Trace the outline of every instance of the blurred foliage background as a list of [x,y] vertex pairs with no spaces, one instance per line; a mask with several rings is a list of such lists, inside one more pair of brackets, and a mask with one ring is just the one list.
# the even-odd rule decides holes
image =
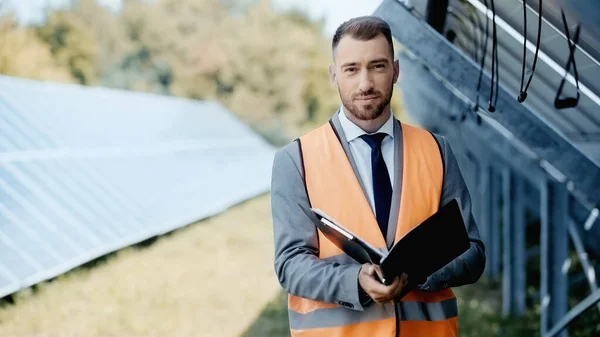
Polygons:
[[[49,10],[43,23],[35,26],[20,26],[10,14],[0,18],[0,74],[43,80],[47,80],[140,91],[198,99],[216,99],[276,145],[281,145],[305,131],[328,120],[340,105],[338,93],[330,83],[327,68],[331,61],[331,42],[323,34],[324,22],[311,20],[305,13],[294,10],[276,11],[268,0],[237,1],[233,0],[161,0],[157,1],[131,0],[124,1],[122,9],[116,12],[99,5],[96,0],[74,0],[65,8]],[[401,111],[397,93],[394,98],[394,111]]]

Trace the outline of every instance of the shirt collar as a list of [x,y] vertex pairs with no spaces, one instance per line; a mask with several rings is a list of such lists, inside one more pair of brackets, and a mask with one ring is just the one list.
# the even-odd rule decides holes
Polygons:
[[[345,108],[342,106],[339,113],[339,120],[347,140],[349,142],[363,135],[368,133],[358,126],[347,117]],[[383,124],[379,130],[374,133],[385,133],[393,138],[394,138],[394,116],[391,112],[389,119]]]

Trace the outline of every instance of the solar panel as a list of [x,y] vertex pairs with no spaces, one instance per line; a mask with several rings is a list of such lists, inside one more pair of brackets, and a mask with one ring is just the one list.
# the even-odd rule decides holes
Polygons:
[[104,254],[173,230],[217,213],[237,203],[267,191],[269,187],[272,161],[275,149],[218,103],[131,92],[36,81],[0,76],[0,297],[60,274]]
[[[569,59],[570,51],[560,13],[560,7],[552,1],[544,6],[539,58],[536,64],[535,74],[528,91],[527,100],[523,103],[535,115],[573,145],[596,165],[600,167],[600,83],[597,79],[600,74],[600,63],[597,58],[596,42],[593,35],[586,34],[586,30],[598,28],[589,22],[582,25],[582,34],[576,51],[573,56],[576,62],[581,93],[577,106],[565,109],[555,109],[554,101]],[[496,15],[500,85],[511,93],[511,99],[516,100],[519,93],[523,63],[523,29],[522,0],[496,1]],[[468,57],[473,61],[479,63],[483,54],[486,12],[491,17],[491,11],[486,11],[484,2],[475,0],[462,1],[454,0],[449,2],[452,12],[448,17],[447,28],[453,30],[458,36],[455,45]],[[525,82],[527,80],[534,56],[537,39],[537,4],[529,4],[528,16],[533,19],[527,20],[527,45]],[[560,96],[575,96],[577,89],[572,66]],[[489,20],[490,29],[485,62],[487,72],[491,71],[492,40],[491,35],[492,24]],[[570,39],[574,38],[575,25],[580,22],[578,14],[569,15],[567,10],[567,21],[570,26]],[[589,3],[579,9],[579,14],[598,11],[596,6]],[[469,79],[465,85],[477,87],[477,79]],[[487,108],[488,93],[480,97]]]

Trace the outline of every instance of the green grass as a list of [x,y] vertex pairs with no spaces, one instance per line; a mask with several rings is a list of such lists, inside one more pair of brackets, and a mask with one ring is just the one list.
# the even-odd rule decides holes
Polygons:
[[262,337],[266,336],[273,337],[290,337],[289,331],[287,309],[287,296],[285,292],[281,291],[272,301],[267,304],[256,321],[250,326],[248,330],[241,335],[243,337]]
[[523,317],[502,317],[501,312],[502,300],[501,287],[501,283],[497,281],[492,281],[484,277],[474,284],[455,288],[454,290],[458,299],[459,315],[459,330],[460,336],[496,336],[525,337],[535,336],[537,331],[539,331],[539,317],[533,313],[529,312]]

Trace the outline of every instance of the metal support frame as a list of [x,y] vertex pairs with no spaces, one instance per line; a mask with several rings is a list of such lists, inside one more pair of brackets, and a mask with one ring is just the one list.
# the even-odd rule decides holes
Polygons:
[[525,314],[526,308],[526,303],[527,271],[526,266],[527,262],[526,249],[526,232],[527,226],[525,210],[526,210],[526,205],[523,199],[523,190],[524,188],[522,179],[516,178],[515,195],[514,224],[514,233],[513,237],[514,241],[514,267],[513,274],[515,290],[513,302],[515,314],[521,316]]
[[490,220],[489,255],[488,256],[489,271],[488,275],[493,278],[499,276],[501,269],[501,239],[500,216],[499,212],[502,193],[502,189],[500,177],[496,170],[492,169],[490,173],[491,182],[490,184],[489,199],[488,201],[490,204],[488,209]]
[[486,275],[491,278],[497,277],[500,271],[499,240],[500,242],[499,231],[498,203],[497,194],[498,184],[495,178],[496,175],[491,165],[485,163],[481,171],[481,183],[479,191],[481,198],[481,222],[480,224],[482,239],[486,248],[486,256],[487,262],[485,268]]
[[503,258],[502,262],[503,268],[502,274],[503,278],[502,288],[503,292],[502,312],[504,316],[515,315],[520,316],[524,315],[526,306],[525,300],[526,290],[526,276],[525,231],[526,227],[524,209],[524,204],[522,201],[522,182],[509,168],[505,168],[502,173],[503,195],[503,215],[502,219],[503,231]]
[[483,213],[484,207],[485,202],[484,202],[487,191],[483,188],[484,172],[487,168],[487,165],[484,160],[477,160],[476,164],[476,181],[475,185],[474,190],[470,190],[470,193],[472,200],[473,213],[477,224],[479,228],[481,238],[484,243],[484,248],[486,243],[486,237],[487,233],[483,233],[482,225],[484,220],[485,213]]
[[484,162],[480,171],[480,183],[477,191],[481,209],[480,211],[479,228],[481,232],[481,237],[486,249],[486,256],[487,262],[485,268],[485,273],[489,276],[489,269],[491,254],[489,247],[490,245],[491,220],[490,213],[491,202],[489,202],[490,197],[489,193],[491,184],[491,167],[488,163]]
[[579,203],[576,199],[572,198],[570,204],[570,214],[581,235],[581,240],[585,248],[586,252],[600,257],[600,245],[598,245],[598,238],[600,238],[600,219],[595,219],[595,221],[591,222],[594,218],[594,208],[590,209]]
[[[541,283],[540,287],[541,293],[541,334],[545,335],[567,314],[568,282],[566,271],[563,267],[568,257],[568,232],[569,214],[568,210],[569,200],[568,193],[564,186],[549,180],[545,180],[540,183],[541,201],[541,234],[540,238],[541,254]],[[566,337],[568,332],[562,331],[559,336]]]
[[[495,167],[508,167],[534,185],[526,194],[536,193],[535,200],[527,201],[527,208],[533,208],[541,220],[540,253],[542,276],[541,280],[543,312],[543,334],[553,331],[566,319],[568,288],[567,276],[562,271],[568,250],[567,218],[572,207],[569,202],[576,199],[589,212],[600,195],[592,193],[597,187],[584,190],[568,181],[561,185],[545,180],[553,177],[547,170],[540,167],[544,157],[553,166],[558,157],[548,157],[542,148],[540,152],[538,147],[555,146],[553,138],[557,134],[539,134],[536,125],[535,132],[527,136],[532,143],[537,136],[538,148],[533,147],[535,153],[520,152],[520,145],[507,140],[516,137],[525,148],[532,146],[521,138],[522,128],[514,128],[513,123],[520,122],[520,117],[531,113],[524,106],[510,111],[497,111],[495,115],[489,116],[480,112],[483,122],[479,125],[472,119],[459,120],[458,116],[447,113],[455,111],[442,96],[446,95],[458,98],[464,102],[473,101],[474,87],[468,93],[454,83],[464,77],[468,77],[472,74],[456,67],[449,69],[439,69],[465,61],[459,51],[454,50],[441,36],[413,17],[402,5],[391,0],[385,0],[375,14],[390,22],[394,36],[409,50],[399,54],[400,62],[406,63],[402,68],[406,83],[404,87],[406,106],[418,123],[434,132],[445,135],[460,146],[456,148],[474,153],[481,166],[478,173],[480,182],[473,194],[481,198],[480,230],[485,243],[487,257],[486,274],[494,274],[495,261],[501,257],[495,253],[494,229],[499,231],[499,216],[493,212],[499,208],[498,196],[502,185],[496,180]],[[575,161],[570,164],[573,171],[569,172],[555,166],[569,178],[592,179],[591,184],[595,183],[597,178],[597,167],[591,176],[582,177],[583,171],[577,171]],[[571,150],[577,155],[581,154],[574,148],[557,147],[553,150],[569,152],[562,160],[571,160]],[[495,117],[499,113],[509,113],[514,120],[507,124]],[[500,123],[513,133],[507,134],[496,127]],[[592,226],[591,231],[595,232],[600,226]],[[500,101],[506,92],[500,91]],[[583,241],[587,248],[586,237],[582,237]],[[427,53],[446,54],[432,56]],[[410,79],[425,79],[416,82]],[[581,199],[582,194],[590,199]],[[595,298],[587,297],[586,302]],[[571,310],[569,315],[578,313]],[[569,193],[573,193],[573,198],[569,198]],[[533,121],[527,119],[527,125]],[[501,239],[498,232],[496,238]],[[583,223],[578,219],[577,224]]]
[[574,307],[561,319],[554,326],[554,327],[545,333],[542,333],[542,337],[552,337],[556,336],[565,331],[562,330],[565,329],[571,321],[595,304],[600,303],[600,290],[597,290],[587,297],[582,301]]
[[[592,292],[598,291],[598,285],[596,280],[596,276],[594,267],[590,264],[588,259],[588,255],[585,250],[581,237],[575,224],[572,219],[569,222],[568,230],[572,241],[575,248],[580,262],[582,266],[585,277]],[[597,303],[597,308],[600,313],[600,303]]]

